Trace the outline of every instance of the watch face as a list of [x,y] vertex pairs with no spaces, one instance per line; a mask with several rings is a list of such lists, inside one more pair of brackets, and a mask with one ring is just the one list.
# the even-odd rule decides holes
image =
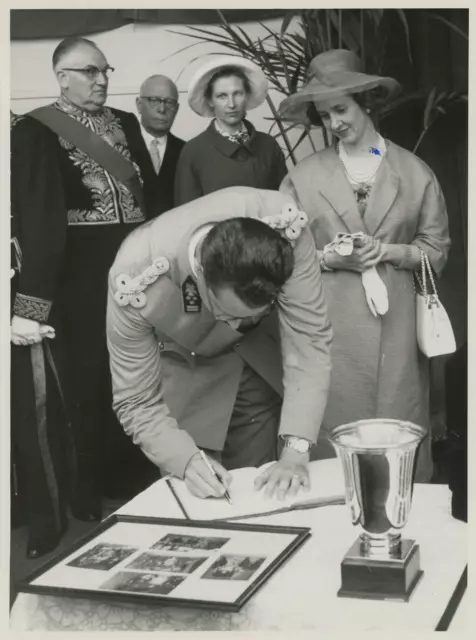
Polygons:
[[287,446],[288,446],[301,453],[306,453],[308,452],[310,448],[310,444],[306,440],[297,438],[296,439],[292,439],[290,438],[287,442]]

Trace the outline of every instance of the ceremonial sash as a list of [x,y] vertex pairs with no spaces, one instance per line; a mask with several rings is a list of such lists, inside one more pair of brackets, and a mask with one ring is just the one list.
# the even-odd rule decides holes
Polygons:
[[58,135],[89,155],[93,160],[128,188],[134,196],[141,210],[145,213],[145,207],[143,193],[139,178],[133,164],[118,151],[107,143],[93,131],[59,109],[50,105],[35,109],[28,114],[45,125]]

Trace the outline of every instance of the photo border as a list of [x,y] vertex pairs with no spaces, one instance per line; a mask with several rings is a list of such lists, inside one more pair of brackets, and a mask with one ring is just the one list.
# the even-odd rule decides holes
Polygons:
[[[200,521],[112,514],[94,529],[71,546],[41,566],[17,584],[18,592],[65,597],[72,597],[144,604],[156,603],[163,606],[177,606],[235,612],[239,611],[243,606],[277,569],[305,543],[312,535],[310,527],[279,526],[231,523],[220,521]],[[202,531],[204,535],[213,530],[239,531],[278,535],[295,535],[294,539],[274,558],[267,568],[254,579],[250,579],[250,583],[233,602],[177,598],[157,595],[106,591],[101,589],[73,588],[60,586],[35,585],[31,583],[103,533],[119,523],[128,523],[193,529]]]

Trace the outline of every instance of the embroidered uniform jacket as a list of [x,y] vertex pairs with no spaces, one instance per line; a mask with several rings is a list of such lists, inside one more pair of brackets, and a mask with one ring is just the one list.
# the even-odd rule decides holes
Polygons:
[[[129,189],[97,163],[87,154],[56,134],[57,152],[61,169],[61,184],[66,201],[67,243],[56,307],[59,323],[63,326],[68,347],[74,350],[80,360],[92,366],[98,354],[105,351],[105,311],[107,295],[107,274],[121,243],[132,229],[145,221],[146,217]],[[54,103],[54,107],[61,110],[93,131],[104,140],[110,144],[134,165],[138,174],[142,175],[141,159],[147,151],[135,115],[107,107],[94,114],[77,107],[62,96]]]
[[[223,448],[243,366],[244,359],[283,396],[280,433],[297,435],[315,442],[326,403],[330,371],[330,349],[331,330],[328,322],[315,246],[309,229],[305,226],[294,244],[295,265],[293,273],[280,294],[276,314],[272,314],[255,328],[243,335],[224,322],[216,320],[203,303],[200,312],[185,313],[182,298],[182,285],[192,274],[188,256],[189,242],[195,231],[204,225],[232,217],[253,217],[259,219],[278,214],[290,198],[279,193],[244,187],[232,187],[211,194],[166,213],[136,230],[124,242],[110,271],[107,322],[107,330],[113,385],[113,404],[122,425],[149,458],[164,471],[182,476],[189,460],[199,446],[216,450]],[[131,279],[136,285],[137,296],[129,294]]]
[[[84,225],[113,224],[123,223],[128,224],[146,221],[145,217],[129,189],[95,162],[84,152],[62,138],[58,138],[62,152],[61,156],[68,212],[68,224],[72,226]],[[80,109],[62,97],[53,105],[93,131],[104,140],[110,144],[135,166],[137,173],[141,176],[142,153],[145,147],[137,120],[133,114],[109,107],[105,107],[96,114]]]
[[[11,114],[11,210],[13,262],[12,267],[15,271],[12,294],[13,314],[43,323],[47,322],[56,292],[66,241],[66,202],[61,177],[61,168],[58,158],[56,137],[49,129],[30,117]],[[21,269],[17,269],[20,258]],[[17,256],[19,247],[21,254]]]

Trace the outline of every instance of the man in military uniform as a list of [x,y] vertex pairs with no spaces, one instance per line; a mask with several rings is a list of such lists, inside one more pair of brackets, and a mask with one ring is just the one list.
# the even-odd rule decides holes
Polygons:
[[[112,485],[127,474],[122,463],[123,445],[118,438],[122,437],[128,446],[111,408],[110,377],[105,332],[107,274],[121,243],[128,233],[147,218],[143,203],[140,160],[147,153],[136,117],[132,114],[105,106],[109,77],[112,70],[104,55],[93,42],[82,38],[67,38],[59,44],[53,54],[53,69],[61,90],[61,96],[54,104],[36,109],[30,114],[56,133],[61,171],[61,186],[66,197],[67,247],[57,302],[65,335],[65,356],[72,421],[78,456],[78,485],[73,497],[73,514],[80,519],[96,520],[101,518],[101,473]],[[109,456],[101,456],[103,440],[109,450]]]
[[[331,329],[328,323],[316,251],[306,217],[286,194],[244,187],[231,187],[208,195],[166,213],[133,232],[123,244],[110,271],[107,324],[115,410],[126,432],[160,470],[184,478],[191,492],[199,496],[222,495],[231,477],[226,469],[261,464],[276,459],[278,431],[283,445],[280,460],[263,471],[256,485],[282,497],[310,484],[307,468],[310,446],[316,441],[326,403],[329,382]],[[198,450],[205,449],[221,482],[212,476]]]

